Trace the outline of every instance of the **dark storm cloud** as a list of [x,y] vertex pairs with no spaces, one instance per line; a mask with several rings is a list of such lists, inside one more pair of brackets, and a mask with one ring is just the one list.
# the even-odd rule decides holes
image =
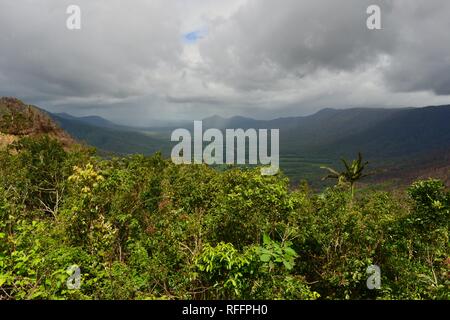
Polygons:
[[165,64],[176,67],[181,50],[181,45],[178,40],[178,20],[171,15],[170,5],[162,1],[151,1],[141,2],[139,6],[129,6],[123,1],[76,1],[82,9],[82,29],[78,31],[69,31],[66,27],[66,7],[74,1],[18,1],[4,0],[0,5],[0,28],[1,32],[0,71],[8,82],[27,88],[26,92],[17,92],[21,95],[34,95],[36,91],[60,97],[90,97],[98,95],[109,96],[118,98],[142,94],[148,91],[147,82],[149,74]]
[[[391,64],[385,67],[383,73],[394,90],[407,91],[431,90],[437,94],[449,94],[450,40],[449,32],[450,28],[450,2],[443,0],[422,1],[418,0],[379,1],[367,0],[339,1],[319,0],[313,1],[295,0],[273,1],[255,1],[249,2],[230,19],[216,24],[211,32],[215,36],[201,43],[201,52],[207,59],[215,77],[244,90],[251,90],[261,81],[272,84],[289,74],[310,74],[319,69],[327,69],[335,72],[346,71],[352,72],[376,63],[380,57],[387,56]],[[371,31],[365,28],[367,15],[362,14],[371,3],[381,6],[383,31]]]
[[[286,0],[282,1],[250,1],[230,19],[216,24],[211,32],[215,35],[201,43],[201,51],[210,64],[210,69],[217,72],[216,76],[221,79],[225,79],[245,89],[250,86],[245,83],[264,80],[273,83],[277,78],[296,73],[301,75],[308,74],[323,68],[335,71],[350,71],[365,64],[376,62],[379,54],[393,51],[395,31],[387,31],[371,32],[366,27],[366,8],[375,1],[369,0],[326,1],[322,0],[311,1]],[[377,1],[386,15],[391,14],[392,8],[389,1]]]
[[396,15],[389,16],[389,22],[397,31],[395,46],[391,53],[391,63],[385,71],[387,84],[395,90],[412,92],[423,90],[430,90],[439,95],[450,95],[450,89],[450,1],[433,1],[400,1],[397,5]]
[[[408,106],[447,103],[450,93],[450,1],[444,0],[230,0],[137,0],[132,2],[121,0],[76,1],[56,0],[1,0],[0,8],[0,95],[13,95],[50,109],[76,113],[95,112],[122,122],[145,122],[145,118],[176,118],[181,116],[199,118],[217,113],[225,115],[238,114],[268,118],[282,115],[310,113],[324,107],[369,106]],[[78,4],[82,10],[82,28],[79,32],[66,30],[66,9],[69,4]],[[372,4],[380,5],[382,12],[382,30],[372,32],[366,28],[366,8]],[[198,35],[199,29],[203,32],[192,41],[186,41],[186,35]]]
[[189,103],[210,104],[212,104],[210,105],[222,103],[223,101],[219,99],[214,97],[200,96],[191,96],[185,97],[179,96],[177,97],[167,96],[167,101],[171,103],[175,103],[179,104],[180,103],[182,104]]

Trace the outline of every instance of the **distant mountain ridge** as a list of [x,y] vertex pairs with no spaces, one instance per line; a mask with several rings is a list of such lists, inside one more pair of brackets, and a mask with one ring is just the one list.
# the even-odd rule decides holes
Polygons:
[[[416,108],[386,109],[378,108],[324,109],[310,116],[277,118],[272,120],[260,120],[239,116],[224,118],[217,115],[203,119],[203,128],[217,128],[223,130],[230,128],[280,129],[280,145],[282,154],[306,154],[320,157],[324,154],[335,157],[343,155],[349,156],[360,151],[371,157],[378,158],[403,156],[440,149],[450,149],[450,105]],[[109,134],[116,131],[140,133],[138,140],[142,142],[142,148],[153,148],[152,144],[160,145],[170,144],[170,133],[176,126],[163,128],[137,128],[121,126],[97,116],[76,117],[65,114],[52,114],[54,118],[73,135],[79,137],[76,126],[87,125],[97,128],[110,129]],[[158,133],[158,139],[154,135],[142,134],[148,132]],[[93,143],[104,148],[98,140]],[[113,148],[116,152],[120,147]],[[192,124],[186,128],[192,129]],[[137,146],[136,153],[140,150]],[[111,140],[108,144],[114,144]]]
[[[347,146],[351,145],[359,149],[366,149],[367,155],[375,157],[378,155],[385,157],[392,157],[406,155],[410,155],[442,149],[443,150],[450,150],[450,105],[445,105],[403,110],[391,114],[390,116],[358,133],[353,133],[345,137],[338,139],[335,143],[343,146]],[[350,153],[353,149],[346,148]]]
[[[392,175],[403,176],[402,168],[408,169],[408,178],[414,173],[414,168],[420,168],[420,172],[439,172],[447,182],[450,174],[446,160],[439,161],[430,159],[447,159],[450,152],[450,105],[415,108],[385,109],[380,108],[324,109],[312,115],[295,117],[284,117],[271,120],[260,120],[239,116],[228,118],[214,116],[203,119],[203,128],[234,129],[240,128],[245,129],[280,129],[280,154],[282,170],[295,181],[306,179],[316,182],[323,172],[319,167],[323,165],[339,166],[341,157],[352,158],[360,151],[371,163],[371,167],[385,177]],[[170,141],[171,132],[180,126],[180,122],[164,123],[164,126],[144,128],[123,126],[98,116],[76,117],[65,113],[49,114],[57,124],[77,139],[104,151],[123,155],[135,153],[151,154],[160,150],[166,156],[170,156],[171,149],[177,143]],[[193,122],[184,122],[185,128],[192,130]]]
[[99,116],[90,116],[76,117],[66,113],[55,113],[53,115],[59,118],[70,120],[74,120],[78,121],[95,126],[102,127],[111,128],[118,127],[118,125],[106,119]]
[[120,126],[100,117],[76,117],[65,114],[50,114],[53,119],[63,128],[78,140],[86,143],[97,148],[101,151],[106,152],[110,152],[122,155],[140,153],[148,155],[156,152],[161,151],[167,154],[168,143],[166,141],[153,138],[138,131],[139,130]]
[[310,116],[302,117],[280,118],[272,120],[257,120],[246,118],[214,118],[214,122],[207,118],[204,122],[204,127],[231,128],[280,128],[280,143],[285,154],[302,152],[311,154],[333,153],[336,157],[340,154],[351,155],[360,150],[371,156],[398,156],[442,148],[450,148],[450,105],[418,108],[386,109],[373,109],[358,108],[338,110],[334,109],[324,109]]

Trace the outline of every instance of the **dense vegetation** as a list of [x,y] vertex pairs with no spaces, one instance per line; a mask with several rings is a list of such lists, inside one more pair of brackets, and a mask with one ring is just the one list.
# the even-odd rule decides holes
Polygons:
[[[281,174],[276,176],[261,176],[259,169],[232,168],[220,171],[201,165],[177,166],[157,154],[151,157],[137,155],[124,158],[100,159],[90,150],[74,147],[67,151],[55,140],[45,137],[21,138],[0,153],[0,299],[245,299],[450,299],[449,267],[450,263],[449,225],[450,219],[450,194],[439,180],[417,181],[405,192],[391,193],[356,189],[354,198],[345,180],[319,193],[313,193],[305,184],[291,191],[288,179]],[[373,264],[381,267],[381,289],[371,291],[366,287],[367,267]],[[79,290],[69,290],[66,284],[69,275],[67,269],[76,264],[81,268],[81,286]]]

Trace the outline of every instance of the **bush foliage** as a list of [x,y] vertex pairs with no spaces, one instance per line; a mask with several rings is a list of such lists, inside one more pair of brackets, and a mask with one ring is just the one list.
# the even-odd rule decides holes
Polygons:
[[[249,169],[235,168],[219,171],[204,165],[175,165],[158,154],[151,157],[137,155],[124,158],[102,159],[89,151],[78,149],[67,151],[55,140],[43,137],[22,139],[0,153],[0,299],[450,299],[449,285],[450,247],[449,243],[450,195],[443,184],[436,180],[418,181],[402,194],[374,191],[358,191],[354,198],[342,184],[317,193],[303,185],[293,190],[283,175],[261,176],[258,168]],[[381,289],[369,290],[366,285],[367,269],[371,264],[381,267]],[[68,268],[75,265],[81,268],[81,285],[79,289],[69,289],[66,283],[69,277]]]

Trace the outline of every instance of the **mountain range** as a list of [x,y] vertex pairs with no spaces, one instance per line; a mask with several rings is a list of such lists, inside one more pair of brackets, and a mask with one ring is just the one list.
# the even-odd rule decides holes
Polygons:
[[[234,129],[280,129],[280,168],[295,183],[305,179],[314,186],[321,187],[325,185],[320,179],[324,173],[320,166],[331,166],[338,169],[342,168],[340,158],[353,159],[359,151],[370,163],[371,176],[367,180],[379,182],[394,181],[405,184],[417,178],[438,177],[450,185],[450,105],[416,108],[390,109],[377,109],[357,108],[340,110],[336,109],[324,109],[310,116],[277,118],[272,120],[260,120],[238,116],[230,118],[224,118],[217,115],[203,119],[203,128]],[[100,155],[107,156],[114,154],[122,155],[138,153],[149,155],[161,151],[164,156],[169,157],[172,148],[177,142],[170,142],[171,132],[181,125],[189,130],[193,130],[193,122],[183,122],[165,123],[158,126],[146,127],[133,127],[120,125],[98,116],[75,117],[66,113],[49,113],[35,106],[27,105],[15,98],[0,98],[0,146],[16,140],[21,136],[48,134],[60,140],[64,145],[69,146],[77,141],[97,148]]]
[[[285,173],[295,181],[305,180],[316,181],[323,172],[320,165],[339,166],[341,157],[352,158],[360,151],[370,161],[373,172],[373,179],[404,177],[406,170],[414,172],[414,168],[419,168],[426,173],[428,166],[432,172],[439,172],[441,177],[448,182],[450,164],[447,157],[450,152],[450,105],[415,108],[384,109],[380,108],[324,109],[310,116],[277,118],[272,120],[260,120],[239,116],[224,118],[217,115],[203,119],[203,128],[217,128],[223,130],[230,128],[280,129],[280,149],[281,167]],[[170,134],[180,124],[144,128],[119,125],[98,116],[76,117],[62,113],[49,115],[65,130],[78,139],[103,151],[121,154],[139,153],[150,154],[160,150],[167,157],[175,143],[170,141]],[[193,122],[185,125],[187,129],[192,130]]]

